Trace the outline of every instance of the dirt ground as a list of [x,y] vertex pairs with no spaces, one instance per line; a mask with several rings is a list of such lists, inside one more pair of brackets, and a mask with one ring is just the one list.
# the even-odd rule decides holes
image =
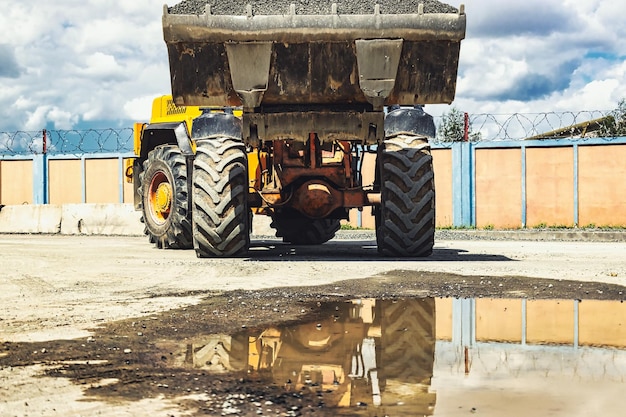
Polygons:
[[247,258],[210,260],[196,258],[193,251],[157,250],[140,237],[0,235],[1,267],[0,302],[0,416],[103,416],[266,415],[323,415],[324,393],[292,392],[256,381],[248,374],[218,378],[203,371],[177,368],[175,358],[185,355],[183,345],[200,334],[228,334],[273,323],[289,322],[308,315],[313,321],[318,303],[356,298],[457,297],[482,297],[625,300],[626,287],[626,242],[555,242],[500,240],[438,240],[433,256],[420,260],[388,259],[379,257],[370,233],[335,240],[318,247],[293,247],[272,239],[256,239]]

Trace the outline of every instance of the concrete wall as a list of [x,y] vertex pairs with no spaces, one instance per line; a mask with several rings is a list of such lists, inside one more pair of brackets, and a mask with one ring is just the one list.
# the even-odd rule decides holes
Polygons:
[[553,225],[574,226],[574,153],[572,147],[561,147],[559,148],[528,148],[526,154],[527,174],[526,178],[527,192],[527,225],[532,228],[541,225]]
[[79,203],[83,202],[82,183],[82,162],[79,158],[78,160],[53,160],[49,161],[49,204],[55,204]]
[[436,206],[435,210],[437,227],[448,227],[453,225],[453,189],[452,191],[453,177],[452,152],[448,149],[432,149],[433,161],[433,167],[435,174],[435,200]]
[[[432,145],[436,193],[436,226],[443,227],[514,228],[548,226],[626,226],[626,138],[608,139],[562,140],[462,143]],[[19,159],[0,160],[0,205],[25,204],[133,203],[132,184],[125,182],[123,161],[131,155],[96,155],[78,157],[58,155],[51,157],[36,155]],[[370,207],[362,211],[352,210],[350,220],[351,225],[371,229],[375,227]],[[374,183],[375,154],[365,154],[363,168],[364,185]]]
[[72,155],[55,155],[50,157],[42,155],[34,155],[17,159],[0,160],[0,204],[6,205],[21,204],[67,204],[90,203],[133,203],[133,185],[127,182],[123,172],[128,155],[100,155],[96,154],[79,157]]
[[[432,146],[436,193],[436,227],[470,227],[503,229],[531,227],[616,226],[626,226],[626,138],[603,139],[494,142],[440,144]],[[357,215],[356,210],[351,216],[350,223],[354,226],[374,228],[370,209],[366,209]],[[365,182],[373,180],[374,155],[367,155],[368,160],[364,167]]]
[[0,210],[0,233],[35,233],[79,235],[132,235],[139,236],[143,235],[143,225],[140,221],[141,213],[134,210],[134,204],[98,204],[80,203],[82,204],[7,205]]
[[521,158],[519,149],[478,149],[475,155],[476,164],[475,175],[476,192],[475,197],[476,217],[476,227],[482,227],[491,226],[509,228],[519,227],[521,215],[521,207],[522,199],[520,183],[521,183]]
[[572,141],[568,140],[515,142],[507,144],[509,148],[491,149],[482,144],[475,145],[475,171],[476,191],[474,197],[474,225],[478,227],[510,228],[548,226],[558,227],[565,226],[607,226],[622,227],[626,226],[626,148],[626,138],[616,138],[611,140],[601,139],[591,139],[584,141]]
[[[572,345],[581,346],[608,346],[622,348],[626,347],[626,304],[616,301],[585,300],[581,301],[567,300],[481,299],[476,299],[475,304],[475,331],[476,341],[483,342],[491,341],[511,343]],[[449,311],[444,307],[442,317],[437,319],[447,324]]]
[[621,226],[626,225],[626,144],[620,145],[579,146],[579,200],[580,204],[579,225],[586,225],[593,224],[598,225]]
[[29,204],[33,203],[33,165],[32,161],[26,160],[5,160],[0,162],[0,204]]

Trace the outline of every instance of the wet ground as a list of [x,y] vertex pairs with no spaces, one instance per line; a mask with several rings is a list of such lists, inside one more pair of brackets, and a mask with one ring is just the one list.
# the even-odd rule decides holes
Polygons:
[[[366,415],[370,416],[461,415],[581,415],[581,409],[594,415],[623,415],[610,395],[626,390],[626,348],[624,287],[610,284],[514,277],[478,277],[447,275],[442,286],[438,274],[397,270],[369,279],[344,281],[325,286],[286,288],[252,291],[235,291],[209,297],[196,305],[143,317],[102,324],[87,338],[29,343],[3,343],[0,347],[0,366],[4,371],[39,365],[44,377],[63,378],[82,388],[85,402],[96,401],[115,404],[153,399],[167,400],[176,406],[170,415],[268,415],[295,416]],[[555,306],[570,303],[564,320],[576,318],[577,324],[566,332],[566,341],[526,340],[522,318],[510,320],[498,301],[521,306],[541,300]],[[618,339],[580,341],[580,307],[594,301],[609,317],[622,316],[608,330],[619,335]],[[507,332],[477,334],[477,318],[483,328],[519,326],[520,340],[511,340]],[[0,403],[1,415],[27,415],[29,406],[26,398],[23,403]],[[553,334],[556,326],[546,317],[546,329],[538,334]]]
[[[511,416],[622,416],[617,399],[626,387],[626,288],[620,284],[624,274],[623,243],[590,244],[440,241],[432,257],[418,262],[377,258],[369,241],[336,242],[313,249],[256,241],[249,259],[200,261],[187,251],[157,251],[146,247],[142,239],[33,238],[8,237],[0,241],[6,260],[0,289],[4,294],[0,328],[0,416],[114,416],[127,415],[174,416],[225,415],[306,416],[355,415],[378,416],[456,415]],[[252,288],[228,290],[228,284]],[[468,274],[449,272],[463,268]]]

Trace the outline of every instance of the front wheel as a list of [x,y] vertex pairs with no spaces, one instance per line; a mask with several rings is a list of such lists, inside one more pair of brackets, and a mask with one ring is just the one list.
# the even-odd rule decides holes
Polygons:
[[384,147],[379,153],[377,165],[381,196],[381,204],[375,211],[377,245],[379,253],[387,256],[410,257],[424,257],[432,254],[434,244],[435,224],[435,200],[433,164],[428,142],[420,137],[405,135],[399,135],[385,140]]
[[193,240],[197,256],[201,258],[241,256],[247,253],[250,243],[250,223],[248,205],[248,186],[247,157],[242,140],[226,137],[221,138],[200,140],[196,141],[196,153],[193,172]]
[[160,248],[188,249],[192,247],[192,230],[189,208],[186,159],[177,146],[169,145],[164,145],[156,148],[149,153],[140,177],[140,187],[142,219],[145,225],[145,233],[149,236],[149,240]]

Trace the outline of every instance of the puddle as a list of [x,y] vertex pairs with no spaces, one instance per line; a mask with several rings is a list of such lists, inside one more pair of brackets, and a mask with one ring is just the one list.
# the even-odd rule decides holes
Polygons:
[[[234,333],[214,333],[206,330],[220,313],[199,304],[197,312],[185,309],[164,313],[158,320],[153,317],[134,321],[126,327],[104,327],[89,339],[26,344],[5,344],[0,359],[1,367],[49,364],[47,376],[63,377],[85,387],[86,399],[137,401],[146,398],[168,398],[188,415],[248,415],[317,416],[336,415],[381,416],[461,416],[472,414],[487,416],[623,416],[623,408],[617,400],[626,389],[626,302],[606,300],[548,300],[469,298],[425,298],[392,300],[368,298],[313,303],[306,319],[260,327],[245,327]],[[155,322],[162,324],[158,332],[150,332]]]
[[243,331],[233,335],[208,335],[189,342],[172,356],[171,365],[218,373],[244,371],[259,378],[258,383],[282,387],[286,392],[315,393],[320,399],[318,406],[334,410],[328,414],[382,416],[463,415],[474,413],[487,416],[542,415],[623,415],[623,409],[613,397],[626,389],[626,304],[618,301],[513,300],[491,299],[472,300],[424,298],[398,301],[367,299],[322,304],[319,309],[321,319],[310,322]]

